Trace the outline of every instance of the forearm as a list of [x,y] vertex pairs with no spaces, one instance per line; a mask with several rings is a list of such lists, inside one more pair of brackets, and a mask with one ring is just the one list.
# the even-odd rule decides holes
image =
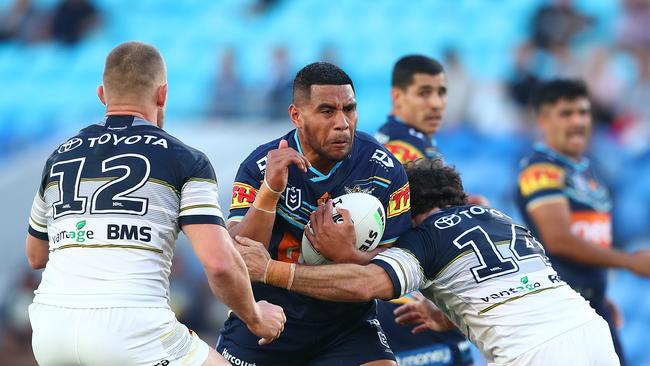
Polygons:
[[253,324],[260,321],[260,314],[258,313],[251,287],[250,279],[243,261],[238,253],[235,250],[234,253],[230,253],[230,264],[227,270],[216,271],[211,274],[208,272],[208,281],[213,294],[217,297],[243,320],[247,324]]
[[228,229],[229,235],[233,238],[236,236],[248,237],[263,244],[268,248],[276,215],[264,212],[251,207],[241,221],[237,223],[229,225]]
[[[267,279],[267,284],[284,287],[284,283],[290,282],[289,289],[303,294],[312,297],[324,300],[343,302],[359,302],[368,301],[374,298],[391,299],[394,291],[390,279],[381,267],[372,264],[365,266],[354,264],[335,264],[333,265],[309,266],[297,265],[292,281],[274,278]],[[289,265],[283,263],[280,265]]]
[[572,234],[568,234],[561,236],[551,236],[547,239],[543,239],[549,254],[563,258],[570,261],[585,265],[604,267],[612,267],[616,268],[623,267],[626,262],[626,258],[630,255],[617,250],[603,248]]

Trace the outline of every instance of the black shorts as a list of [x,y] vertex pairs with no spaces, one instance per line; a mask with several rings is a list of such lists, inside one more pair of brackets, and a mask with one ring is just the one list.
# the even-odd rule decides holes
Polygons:
[[352,321],[345,321],[335,320],[327,324],[307,324],[289,318],[281,337],[270,344],[262,346],[257,345],[259,338],[252,334],[241,320],[234,315],[230,316],[226,322],[217,341],[216,350],[234,365],[279,366],[300,366],[304,365],[317,366],[335,365],[340,366],[355,366],[372,361],[383,360],[395,360],[379,322],[373,314],[363,318]]
[[460,366],[471,365],[473,361],[469,342],[461,332],[456,330],[445,332],[426,331],[412,335],[411,330],[415,325],[402,325],[396,324],[393,312],[400,304],[383,301],[378,301],[377,308],[378,318],[387,337],[390,346],[400,364],[414,364],[426,366]]

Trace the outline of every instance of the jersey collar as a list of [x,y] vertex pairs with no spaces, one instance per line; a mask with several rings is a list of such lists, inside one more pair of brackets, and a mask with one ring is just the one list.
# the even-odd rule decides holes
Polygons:
[[[437,140],[433,136],[429,141],[425,133],[410,125],[405,122],[397,116],[395,115],[390,114],[389,116],[388,114],[388,122],[391,123],[400,125],[404,127],[405,128],[411,129],[416,132],[422,135],[422,140],[427,141],[427,140],[431,143],[432,147],[437,148]],[[419,138],[419,137],[413,134],[409,131],[409,134],[413,135],[414,137]]]
[[99,124],[109,130],[113,130],[118,131],[123,130],[129,127],[134,126],[148,125],[158,127],[152,123],[142,118],[130,115],[106,115],[103,119]]
[[534,149],[539,152],[543,153],[552,157],[570,166],[574,169],[579,171],[583,171],[587,169],[589,165],[589,159],[586,157],[582,157],[579,162],[577,162],[562,154],[552,149],[546,145],[542,143],[538,143],[534,145]]
[[[337,162],[327,175],[322,173],[312,166],[309,167],[309,171],[316,176],[309,179],[313,182],[319,182],[327,179],[332,176],[333,173],[340,167],[344,160]],[[293,137],[296,147],[299,153],[303,155],[303,150],[300,143],[298,136],[297,130],[294,130]],[[354,142],[353,144],[353,150],[354,148]]]

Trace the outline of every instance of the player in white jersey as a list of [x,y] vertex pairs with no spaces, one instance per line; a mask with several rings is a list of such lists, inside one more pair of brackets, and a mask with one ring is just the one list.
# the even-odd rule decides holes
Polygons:
[[[346,264],[315,266],[298,266],[292,271],[280,267],[290,265],[270,260],[259,243],[246,238],[238,238],[238,248],[246,261],[252,280],[280,286],[317,298],[338,301],[363,301],[373,298],[390,299],[418,290],[441,309],[451,320],[482,352],[492,365],[619,365],[607,324],[589,305],[585,300],[558,277],[548,260],[541,245],[526,228],[513,222],[507,215],[495,209],[476,205],[468,205],[459,175],[440,161],[422,160],[406,165],[411,191],[411,206],[415,228],[400,237],[395,246],[377,255],[368,265]],[[330,204],[318,209],[311,217],[314,234],[307,235],[312,242],[328,238],[322,231],[339,230],[331,219]],[[321,241],[320,247],[341,251],[357,250],[330,242],[324,245]]]
[[138,42],[126,42],[112,50],[106,60],[102,85],[98,89],[99,98],[106,106],[106,118],[85,128],[54,151],[45,164],[39,190],[34,199],[26,242],[27,257],[32,268],[45,268],[30,311],[33,334],[32,344],[35,356],[40,365],[230,365],[227,361],[176,319],[169,306],[169,275],[175,244],[180,228],[185,232],[205,270],[213,293],[232,309],[265,344],[280,336],[286,319],[281,308],[263,301],[255,303],[244,263],[235,249],[226,229],[218,200],[216,179],[212,166],[204,154],[184,144],[162,130],[167,90],[165,66],[162,57],[154,47]]

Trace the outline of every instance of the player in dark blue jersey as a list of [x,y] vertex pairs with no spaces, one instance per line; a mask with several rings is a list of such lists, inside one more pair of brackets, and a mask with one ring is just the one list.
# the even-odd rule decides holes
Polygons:
[[218,201],[216,177],[211,164],[203,153],[186,145],[162,130],[167,93],[166,71],[163,59],[154,47],[138,42],[128,42],[115,47],[107,57],[103,77],[103,85],[98,88],[99,99],[106,105],[106,118],[85,128],[54,151],[47,160],[31,212],[26,246],[29,263],[33,268],[45,268],[42,280],[30,309],[34,353],[39,365],[227,365],[227,361],[176,319],[169,306],[169,277],[176,238],[182,228],[205,269],[211,290],[244,319],[253,332],[268,342],[278,337],[282,330],[285,319],[281,308],[264,302],[255,303],[246,269],[228,234]]
[[527,224],[542,241],[557,271],[567,283],[589,300],[592,307],[609,322],[619,357],[624,361],[623,355],[616,331],[616,318],[620,316],[613,303],[606,298],[606,270],[611,267],[626,268],[640,275],[650,276],[650,250],[629,254],[612,249],[611,210],[612,203],[607,189],[594,171],[589,161],[584,155],[590,137],[592,124],[591,107],[586,87],[581,81],[567,80],[553,80],[542,85],[534,98],[534,105],[544,136],[544,144],[537,145],[532,153],[523,160],[518,182],[517,203]]
[[[434,134],[440,129],[447,104],[447,82],[443,67],[437,60],[421,55],[408,55],[399,59],[392,68],[391,93],[392,109],[387,122],[381,126],[375,136],[402,164],[422,158],[434,159],[441,156],[435,144]],[[460,365],[471,364],[472,360],[468,342],[460,332],[454,330],[442,333],[426,331],[411,335],[412,326],[396,324],[394,313],[399,305],[413,301],[413,296],[408,295],[390,302],[378,301],[378,315],[389,342],[398,359],[405,357],[415,357],[421,354],[433,355],[428,362],[421,364],[431,366]],[[473,196],[472,203],[488,204],[481,197]]]
[[[319,298],[344,301],[359,301],[371,298],[391,299],[419,289],[427,299],[405,305],[407,311],[398,320],[405,321],[422,319],[433,325],[430,316],[414,317],[410,307],[424,303],[432,307],[431,300],[450,320],[445,320],[445,324],[455,324],[483,353],[491,366],[558,365],[586,366],[591,365],[614,366],[619,364],[606,322],[591,309],[587,301],[560,279],[552,267],[541,245],[526,228],[515,223],[504,213],[492,208],[468,204],[458,173],[436,160],[421,159],[406,166],[412,190],[412,213],[414,228],[401,236],[394,246],[379,254],[368,265],[338,264],[319,266],[299,266],[290,272],[288,264],[271,260],[261,244],[246,238],[237,237],[238,247],[247,264],[252,281],[261,281]],[[330,205],[318,208],[310,223],[316,228],[334,225]],[[431,352],[414,357],[403,357],[403,364],[425,363],[436,356]],[[319,241],[323,231],[315,229],[309,241]],[[346,243],[331,243],[342,251],[352,247]]]
[[[272,257],[285,263],[299,262],[304,226],[316,208],[330,199],[351,192],[366,192],[375,196],[385,205],[387,226],[379,245],[391,245],[410,225],[410,201],[408,181],[403,168],[386,149],[367,134],[356,132],[357,116],[355,93],[352,82],[345,72],[334,65],[322,62],[308,65],[296,74],[293,89],[293,102],[289,108],[289,115],[296,128],[285,135],[257,148],[241,165],[235,180],[228,226],[231,234],[251,237],[265,245]],[[229,317],[217,343],[218,351],[243,364],[272,365],[318,365],[345,364],[394,365],[394,358],[376,318],[374,302],[342,303],[323,301],[262,284],[254,284],[256,299],[264,299],[283,306],[287,315],[287,324],[282,336],[270,346],[259,347],[255,338],[235,314]],[[366,262],[375,254],[357,251],[359,262]],[[349,243],[354,237],[342,238]]]
[[387,121],[383,124],[375,135],[376,139],[392,152],[401,163],[412,161],[422,158],[432,159],[439,156],[433,135],[439,130],[442,124],[442,119],[447,102],[447,81],[442,65],[434,59],[420,55],[409,55],[401,58],[396,62],[392,72],[391,91],[392,109]]

